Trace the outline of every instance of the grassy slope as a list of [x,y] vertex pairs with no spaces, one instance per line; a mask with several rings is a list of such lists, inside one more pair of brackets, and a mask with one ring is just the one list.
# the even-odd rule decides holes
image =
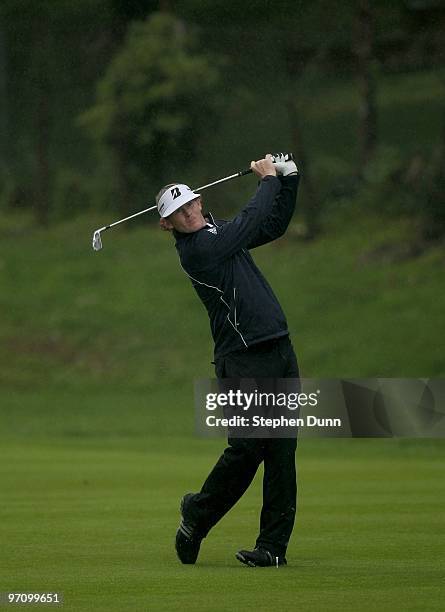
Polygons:
[[[117,230],[104,237],[104,251],[95,254],[89,248],[91,221],[85,220],[46,232],[31,231],[24,237],[10,236],[3,237],[2,302],[0,365],[2,415],[7,418],[2,429],[14,433],[64,432],[70,435],[96,435],[145,431],[178,433],[191,430],[189,411],[193,392],[192,379],[212,375],[210,338],[206,316],[186,278],[180,270],[169,237],[154,229],[139,229],[130,233]],[[311,245],[286,240],[258,251],[257,259],[284,304],[304,376],[443,376],[444,362],[440,339],[444,336],[443,250],[433,249],[418,259],[389,265],[379,260],[361,263],[363,254],[390,240],[400,241],[409,234],[409,227],[384,224],[371,217],[333,228],[326,238]]]
[[[104,236],[104,251],[95,254],[88,246],[93,222],[87,218],[46,231],[30,230],[21,236],[10,229],[2,237],[1,275],[0,374],[3,410],[16,406],[20,394],[37,407],[48,394],[78,394],[94,414],[104,400],[116,403],[116,393],[128,393],[128,401],[139,414],[141,403],[168,407],[178,417],[191,396],[193,379],[212,375],[210,335],[206,315],[178,264],[170,237],[153,228],[140,228],[129,233],[118,229]],[[396,224],[349,212],[343,220],[333,223],[326,237],[309,245],[288,238],[257,251],[255,257],[277,293],[285,309],[304,376],[314,377],[359,376],[441,376],[445,369],[441,340],[444,336],[443,249],[435,247],[418,258],[395,263],[368,255],[387,242],[403,244],[413,230],[408,223]],[[186,394],[182,404],[179,393]]]

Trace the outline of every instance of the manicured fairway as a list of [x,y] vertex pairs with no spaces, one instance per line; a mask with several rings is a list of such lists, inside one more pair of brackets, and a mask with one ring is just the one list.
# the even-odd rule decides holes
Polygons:
[[75,439],[55,437],[29,441],[9,439],[1,442],[0,480],[1,490],[1,591],[41,592],[56,591],[63,593],[65,610],[283,610],[444,610],[444,569],[445,445],[440,441],[302,440],[299,450],[299,510],[297,524],[288,554],[289,566],[285,568],[248,569],[234,559],[236,549],[254,544],[261,493],[260,474],[248,493],[206,539],[197,566],[181,566],[174,555],[173,540],[178,520],[178,502],[182,493],[198,488],[224,443],[184,438],[119,438]]

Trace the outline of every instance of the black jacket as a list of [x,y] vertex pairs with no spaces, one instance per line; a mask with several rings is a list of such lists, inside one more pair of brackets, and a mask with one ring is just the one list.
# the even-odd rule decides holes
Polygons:
[[295,208],[299,175],[285,177],[268,176],[261,180],[255,194],[246,207],[231,221],[215,221],[211,215],[207,215],[208,225],[193,233],[182,233],[175,231],[176,245],[182,267],[191,280],[194,287],[208,312],[215,349],[215,359],[256,343],[288,334],[286,318],[270,286],[254,262],[248,250],[270,242],[283,235],[287,228]]

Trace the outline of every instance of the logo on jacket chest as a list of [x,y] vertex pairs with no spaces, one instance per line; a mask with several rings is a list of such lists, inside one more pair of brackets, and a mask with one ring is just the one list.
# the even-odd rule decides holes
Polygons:
[[217,231],[216,227],[211,227],[207,229],[207,231],[215,235],[217,235]]

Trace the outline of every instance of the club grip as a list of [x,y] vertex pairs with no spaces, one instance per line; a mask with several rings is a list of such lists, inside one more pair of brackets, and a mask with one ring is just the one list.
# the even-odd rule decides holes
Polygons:
[[244,176],[253,172],[251,168],[250,168],[239,172],[239,176]]

